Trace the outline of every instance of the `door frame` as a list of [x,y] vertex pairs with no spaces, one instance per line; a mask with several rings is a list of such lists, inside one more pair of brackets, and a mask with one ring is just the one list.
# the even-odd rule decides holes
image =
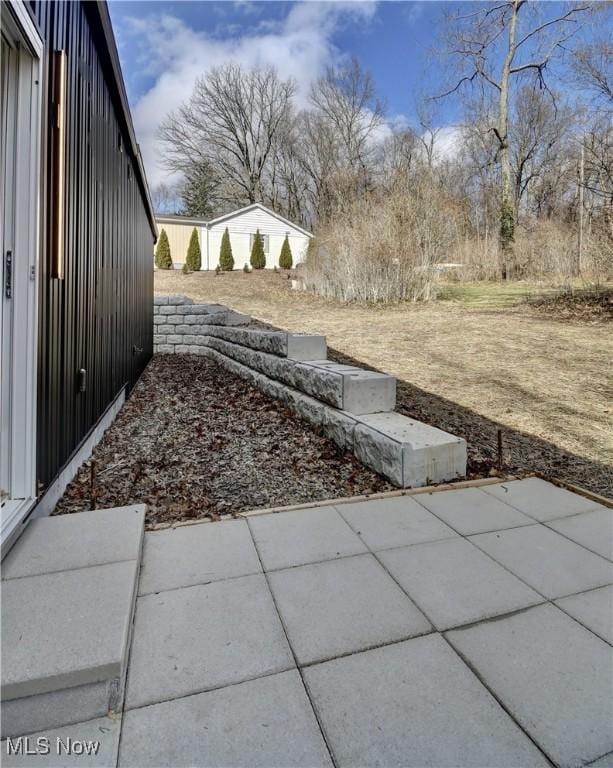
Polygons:
[[2,3],[2,27],[4,35],[16,43],[18,65],[17,84],[17,134],[20,140],[20,150],[15,154],[13,269],[12,299],[4,299],[5,285],[1,285],[3,312],[6,301],[11,301],[13,317],[12,329],[7,342],[5,333],[3,346],[8,343],[9,370],[3,370],[3,388],[8,386],[11,398],[8,423],[1,426],[8,431],[8,448],[10,455],[10,498],[3,504],[0,537],[3,554],[18,531],[20,524],[35,503],[37,498],[36,461],[38,314],[38,293],[40,234],[43,61],[43,42],[23,0],[8,0]]

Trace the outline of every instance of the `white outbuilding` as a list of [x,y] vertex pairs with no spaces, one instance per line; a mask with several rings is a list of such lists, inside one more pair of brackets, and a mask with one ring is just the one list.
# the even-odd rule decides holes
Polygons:
[[284,239],[288,237],[294,264],[304,261],[311,233],[260,203],[255,203],[209,221],[194,218],[172,215],[156,215],[158,231],[165,230],[168,236],[173,264],[175,268],[181,268],[185,261],[190,238],[195,227],[198,234],[201,250],[202,270],[214,270],[219,263],[222,236],[227,227],[233,254],[234,269],[242,269],[245,264],[249,264],[253,239],[258,229],[262,237],[266,259],[266,268],[272,268],[279,265],[279,259]]

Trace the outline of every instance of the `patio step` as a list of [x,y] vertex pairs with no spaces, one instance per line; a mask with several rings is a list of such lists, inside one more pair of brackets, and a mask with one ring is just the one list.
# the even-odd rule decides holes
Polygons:
[[145,512],[144,505],[92,511],[32,520],[2,565],[2,737],[17,736],[95,718],[121,707],[142,548]]

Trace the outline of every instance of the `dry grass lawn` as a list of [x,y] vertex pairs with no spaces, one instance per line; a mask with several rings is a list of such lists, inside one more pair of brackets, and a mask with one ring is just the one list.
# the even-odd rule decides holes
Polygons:
[[344,305],[290,289],[289,281],[280,273],[183,274],[157,271],[155,278],[155,293],[184,293],[196,301],[219,302],[251,315],[261,321],[293,331],[324,333],[333,352],[395,375],[400,382],[398,410],[463,435],[470,441],[471,474],[485,474],[495,460],[496,428],[503,427],[506,468],[516,471],[538,471],[561,478],[613,496],[612,383],[613,336],[610,322],[563,321],[519,302],[530,290],[525,286],[472,286],[466,289],[450,286],[440,301],[425,305],[399,305],[388,307]]

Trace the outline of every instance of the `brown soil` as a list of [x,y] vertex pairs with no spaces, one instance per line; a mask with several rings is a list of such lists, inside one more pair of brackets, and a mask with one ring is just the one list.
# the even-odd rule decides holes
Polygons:
[[505,469],[521,472],[535,471],[571,482],[605,495],[613,496],[612,383],[613,336],[610,323],[568,318],[561,323],[555,310],[541,310],[524,302],[500,306],[464,306],[460,301],[444,301],[423,305],[376,307],[341,304],[291,290],[285,275],[272,273],[191,274],[156,272],[156,293],[184,293],[196,300],[225,303],[271,325],[297,331],[326,333],[332,355],[394,374],[399,380],[398,410],[467,438],[471,475],[486,474],[496,462],[497,429],[503,430]]
[[287,408],[211,361],[199,357],[164,355],[154,357],[115,421],[93,453],[93,462],[85,462],[55,509],[55,514],[140,503],[148,504],[147,525],[239,513],[246,510],[391,490],[391,485],[294,416]]
[[585,291],[561,292],[551,296],[544,296],[530,299],[526,302],[529,308],[547,315],[554,320],[593,323],[610,323],[613,319],[613,290],[609,288],[599,290]]

